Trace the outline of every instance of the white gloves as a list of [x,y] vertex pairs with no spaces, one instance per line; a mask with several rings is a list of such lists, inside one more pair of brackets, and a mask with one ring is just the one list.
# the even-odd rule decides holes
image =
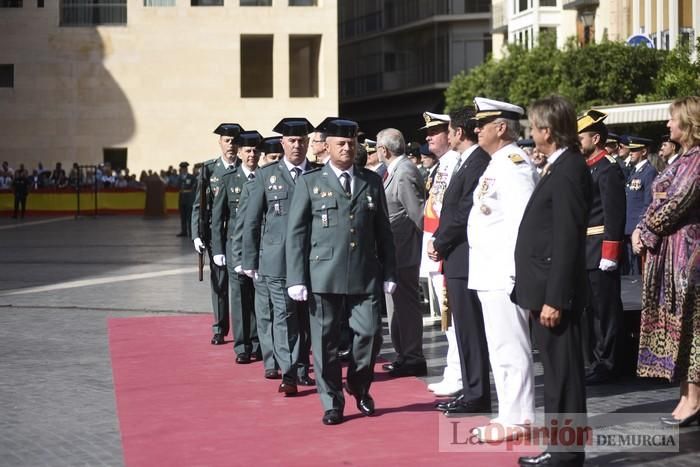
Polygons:
[[194,239],[194,247],[196,251],[196,252],[200,254],[204,252],[205,248],[206,248],[202,241],[202,240],[198,237]]
[[383,284],[383,289],[385,293],[389,294],[393,294],[397,288],[397,284],[394,282],[389,281],[385,281]]
[[234,267],[234,272],[236,272],[238,274],[243,274],[243,270],[241,265],[238,265]]
[[308,291],[306,285],[296,285],[288,288],[288,294],[293,300],[298,301],[306,301],[308,298]]
[[257,270],[251,269],[253,270],[242,270],[242,273],[247,276],[254,279],[257,279],[258,275]]
[[226,264],[226,262],[225,255],[214,255],[213,258],[213,262],[218,266],[225,266]]
[[603,271],[613,271],[617,269],[618,265],[616,261],[610,260],[603,258],[602,257],[599,265],[599,269]]

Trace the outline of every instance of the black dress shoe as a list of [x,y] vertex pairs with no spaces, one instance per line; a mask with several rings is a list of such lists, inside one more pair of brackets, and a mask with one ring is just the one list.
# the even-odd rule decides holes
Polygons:
[[267,379],[280,379],[280,374],[278,370],[276,369],[266,369],[265,372],[264,377]]
[[250,353],[251,359],[254,361],[261,361],[262,359],[262,355],[261,351],[256,351],[258,352],[254,352]]
[[386,371],[393,371],[399,367],[401,366],[401,362],[396,361],[382,364],[382,369]]
[[585,377],[585,385],[596,385],[608,383],[612,378],[611,372],[604,367],[600,366],[586,372]]
[[337,354],[337,358],[343,361],[347,361],[350,357],[351,351],[351,349],[347,348],[349,349],[342,349],[338,350]]
[[223,335],[219,333],[217,333],[212,337],[211,342],[212,345],[221,345],[225,343]]
[[243,352],[239,354],[238,354],[235,361],[239,364],[248,364],[252,362],[251,357],[249,353],[247,352]]
[[673,427],[680,427],[678,428],[686,427],[697,421],[700,423],[700,410],[693,414],[683,419],[677,419],[673,416],[667,417],[661,417],[661,422],[664,426]]
[[362,414],[366,416],[372,416],[375,412],[375,406],[373,398],[367,393],[360,395],[355,391],[351,389],[347,383],[345,383],[345,390],[356,399],[356,405],[358,409]]
[[455,407],[460,404],[464,399],[464,395],[462,394],[448,401],[445,401],[439,402],[435,404],[435,408],[440,411],[444,411],[449,409],[451,407]]
[[297,384],[303,386],[315,386],[316,384],[315,380],[306,375],[307,376],[298,377],[297,380]]
[[402,377],[413,376],[418,377],[427,375],[427,365],[425,361],[421,362],[415,363],[403,363],[399,366],[389,370],[389,375],[393,377]]
[[491,412],[490,402],[486,403],[482,401],[478,400],[471,400],[467,401],[461,401],[448,408],[444,410],[444,415],[459,414],[487,414]]
[[519,457],[518,462],[521,467],[526,466],[553,466],[557,465],[555,461],[552,457],[552,454],[548,452],[544,452],[539,455],[535,456],[527,456]]
[[280,393],[284,393],[286,397],[287,396],[293,396],[297,394],[298,392],[297,386],[295,382],[292,382],[284,381],[279,385],[278,392]]
[[332,409],[325,412],[322,421],[324,425],[336,425],[342,423],[343,419],[343,415],[342,412],[336,409]]

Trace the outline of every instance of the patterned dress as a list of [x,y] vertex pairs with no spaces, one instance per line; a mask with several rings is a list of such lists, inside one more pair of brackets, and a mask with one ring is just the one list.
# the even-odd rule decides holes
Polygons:
[[653,184],[654,198],[638,226],[641,230],[641,239],[647,250],[643,281],[641,328],[638,368],[638,375],[645,377],[662,377],[674,381],[700,382],[700,146],[695,146],[659,175]]

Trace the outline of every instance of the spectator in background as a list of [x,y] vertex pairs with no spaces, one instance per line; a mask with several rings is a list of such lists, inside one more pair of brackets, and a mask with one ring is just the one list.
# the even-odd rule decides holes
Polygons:
[[51,185],[56,186],[54,187],[61,188],[67,186],[67,179],[65,171],[62,167],[62,165],[59,161],[56,165],[54,170],[51,175],[50,180]]
[[148,173],[144,170],[142,170],[139,177],[139,183],[143,184],[144,183],[145,183],[148,176]]
[[424,169],[424,172],[422,172],[426,187],[426,191],[429,191],[433,183],[437,168],[437,163],[438,159],[430,150],[426,142],[419,147],[419,151],[421,159],[421,164]]
[[37,179],[35,182],[37,187],[42,188],[48,186],[50,182],[49,182],[51,174],[50,170],[44,168],[42,163],[39,162],[36,169],[38,173],[37,175]]
[[328,153],[325,146],[326,136],[324,132],[320,131],[316,131],[310,135],[310,142],[309,147],[311,154],[311,160],[316,162],[320,164],[325,164],[329,157]]
[[666,166],[670,165],[678,159],[681,149],[681,145],[677,142],[671,139],[670,135],[663,135],[659,155],[665,160]]
[[623,263],[622,274],[636,275],[641,274],[641,257],[634,253],[630,238],[633,231],[642,218],[653,197],[652,184],[658,173],[656,169],[647,160],[648,150],[651,140],[634,136],[629,136],[627,146],[630,150],[630,160],[632,167],[631,172],[627,180],[626,189],[627,203],[626,207],[625,242],[625,259]]
[[671,117],[667,125],[670,130],[670,139],[679,142],[683,150],[681,156],[653,182],[654,198],[632,234],[632,246],[636,254],[647,252],[643,278],[638,375],[644,377],[666,378],[680,383],[680,400],[670,416],[660,419],[664,425],[684,427],[700,419],[700,305],[700,257],[697,252],[700,241],[700,97],[692,96],[673,101],[670,108]]
[[377,151],[377,144],[375,140],[365,139],[364,146],[367,152],[367,162],[364,168],[374,171],[384,179],[386,178],[387,168],[386,164],[380,160]]
[[23,164],[20,164],[19,169],[15,172],[12,184],[14,192],[14,211],[13,218],[18,219],[18,213],[20,218],[24,218],[26,209],[26,201],[30,186],[30,178],[27,171],[25,169]]
[[70,186],[76,187],[82,183],[83,179],[81,171],[79,166],[76,161],[73,165],[69,174],[69,180],[68,182]]
[[2,169],[0,171],[11,177],[14,175],[14,170],[10,167],[8,162],[7,161],[3,161],[2,165]]
[[12,175],[7,172],[3,170],[0,170],[0,189],[8,189],[12,188],[12,179],[13,179]]

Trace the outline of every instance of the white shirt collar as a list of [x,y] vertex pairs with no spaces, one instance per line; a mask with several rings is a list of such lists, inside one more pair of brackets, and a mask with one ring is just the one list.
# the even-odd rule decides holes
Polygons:
[[560,155],[568,149],[567,147],[563,147],[565,148],[560,148],[547,157],[547,164],[551,165],[552,164],[558,159]]
[[679,154],[673,154],[668,160],[667,165],[669,165],[673,163],[677,158],[678,160]]
[[254,171],[250,171],[243,163],[241,166],[241,168],[243,172],[245,177],[248,178],[248,176],[252,173],[254,173]]
[[327,164],[333,171],[338,178],[340,178],[341,173],[348,173],[351,178],[351,182],[354,175],[354,166],[350,166],[350,168],[344,171],[340,169],[335,166],[329,161]]
[[393,159],[387,168],[387,173],[392,175],[396,167],[401,160],[405,158],[405,157],[406,156],[402,155]]
[[635,165],[635,172],[639,172],[647,162],[647,159],[643,159]]
[[228,169],[234,166],[235,166],[235,158],[233,163],[229,163],[222,154],[221,159],[223,164],[226,169]]
[[293,168],[297,167],[298,168],[302,170],[302,173],[307,171],[307,163],[306,159],[300,164],[297,166],[294,165],[290,162],[288,160],[285,155],[282,160],[287,168],[288,171],[291,172]]
[[461,153],[459,161],[460,161],[460,166],[466,162],[472,153],[479,147],[478,144],[474,144],[468,148],[462,153]]

